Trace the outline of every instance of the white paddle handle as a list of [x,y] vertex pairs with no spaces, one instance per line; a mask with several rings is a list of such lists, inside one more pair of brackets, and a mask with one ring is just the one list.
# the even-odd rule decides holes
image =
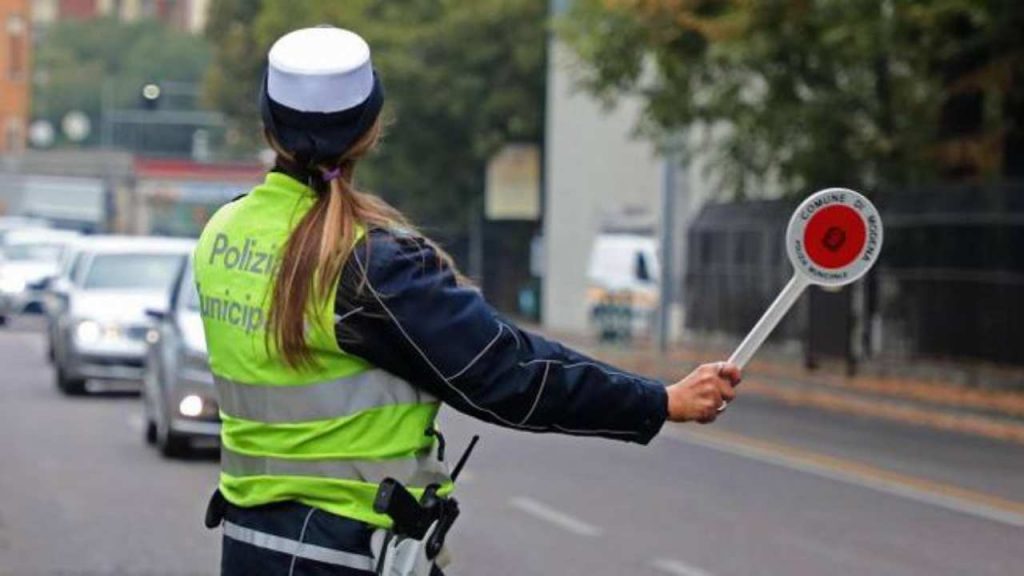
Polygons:
[[756,352],[801,295],[809,284],[807,280],[799,274],[795,274],[767,310],[730,357],[728,361],[743,369]]

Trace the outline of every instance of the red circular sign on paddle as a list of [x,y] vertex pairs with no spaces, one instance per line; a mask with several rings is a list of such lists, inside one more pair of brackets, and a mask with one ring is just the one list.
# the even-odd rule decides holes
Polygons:
[[861,276],[874,264],[882,245],[882,223],[877,211],[868,199],[855,191],[843,188],[830,188],[816,193],[804,200],[792,217],[787,232],[787,252],[798,274],[810,282],[822,285],[839,286],[852,282]]
[[804,231],[804,246],[809,259],[822,268],[831,269],[841,268],[853,262],[860,254],[866,241],[867,232],[865,223],[853,208],[843,205],[833,205],[818,211],[810,218]]

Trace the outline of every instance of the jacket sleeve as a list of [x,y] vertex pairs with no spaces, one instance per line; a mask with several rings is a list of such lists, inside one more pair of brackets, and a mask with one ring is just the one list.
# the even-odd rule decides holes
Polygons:
[[342,349],[424,389],[461,412],[501,426],[535,432],[550,432],[603,437],[646,444],[657,434],[667,417],[667,394],[661,383],[613,368],[552,341],[520,329],[489,306],[476,289],[458,285],[455,274],[421,238],[377,230],[370,233],[356,248],[343,270],[335,303],[335,331]]

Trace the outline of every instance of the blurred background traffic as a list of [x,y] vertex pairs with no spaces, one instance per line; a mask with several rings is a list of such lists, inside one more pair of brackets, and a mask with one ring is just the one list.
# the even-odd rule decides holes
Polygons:
[[863,191],[880,207],[887,232],[881,261],[865,280],[843,290],[810,289],[749,368],[740,400],[713,428],[671,427],[646,451],[588,440],[538,438],[499,431],[448,413],[449,436],[461,442],[482,427],[485,440],[460,483],[467,518],[450,537],[456,561],[450,574],[710,575],[779,574],[1024,574],[1024,135],[1024,4],[1010,0],[747,1],[739,0],[0,0],[0,462],[0,574],[216,574],[219,536],[202,528],[202,513],[217,476],[218,415],[189,261],[194,240],[213,211],[259,182],[273,157],[262,138],[256,97],[270,43],[291,29],[328,22],[367,37],[387,91],[389,130],[357,183],[398,206],[445,246],[498,310],[622,367],[674,382],[699,362],[725,358],[792,274],[782,246],[785,224],[799,199],[823,187],[844,186]]

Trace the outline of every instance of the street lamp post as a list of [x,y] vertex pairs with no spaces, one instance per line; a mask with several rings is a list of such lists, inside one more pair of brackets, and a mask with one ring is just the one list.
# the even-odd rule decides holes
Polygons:
[[657,341],[659,350],[663,353],[667,352],[671,337],[671,325],[672,307],[674,302],[676,218],[677,174],[681,164],[681,147],[675,139],[670,139],[663,151],[663,176],[661,200],[660,244],[661,262],[659,289],[659,296],[657,326]]

